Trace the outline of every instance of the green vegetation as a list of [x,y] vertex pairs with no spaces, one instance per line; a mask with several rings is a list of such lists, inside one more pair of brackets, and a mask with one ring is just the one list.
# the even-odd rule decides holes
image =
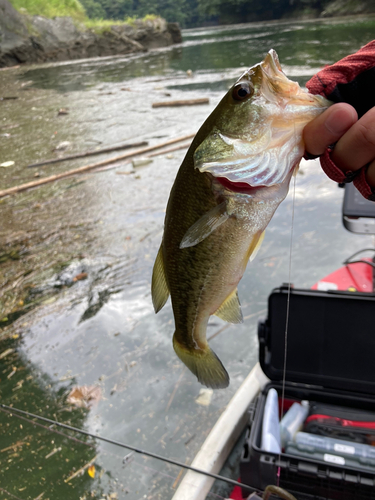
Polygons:
[[[178,22],[183,27],[191,27],[210,24],[225,24],[306,16],[315,18],[331,4],[333,0],[265,0],[261,2],[257,0],[181,0],[177,2],[173,0],[16,0],[10,0],[14,7],[21,12],[25,10],[30,14],[39,14],[49,17],[70,15],[75,20],[83,21],[89,27],[97,31],[103,31],[108,30],[110,25],[125,22],[132,25],[136,19],[142,18],[146,20],[161,17],[170,22]],[[353,13],[357,13],[358,6],[368,6],[367,13],[374,10],[373,0],[350,0],[342,3],[347,7],[343,10],[343,14],[349,14],[348,9]]]
[[156,24],[160,18],[160,17],[153,15],[148,15],[140,19],[136,17],[127,17],[124,21],[107,19],[88,19],[84,20],[84,25],[88,28],[99,34],[111,30],[111,26],[116,25],[121,25],[125,23],[131,26],[135,26],[136,21],[139,20],[143,22],[151,21]]
[[159,15],[146,13],[143,17],[138,15],[126,16],[123,18],[108,16],[99,3],[94,6],[95,0],[85,0],[85,6],[78,0],[10,0],[10,2],[19,12],[30,15],[40,15],[49,18],[68,16],[74,20],[82,23],[88,28],[98,33],[102,33],[106,31],[110,31],[111,26],[116,25],[120,25],[125,23],[133,26],[138,19],[144,22],[151,21],[155,23],[160,17]]
[[[311,17],[317,17],[333,0],[265,0],[261,2],[257,0],[181,0],[177,2],[173,0],[80,0],[89,18],[115,19],[119,20],[141,18],[149,14],[159,16],[170,22],[179,22],[182,27],[190,27],[211,24],[225,24],[306,16]],[[368,6],[368,12],[374,9],[373,0],[351,0],[350,4],[355,14],[359,4]],[[343,4],[349,3],[343,0]],[[348,15],[347,9],[344,13]]]
[[190,24],[197,15],[197,0],[181,0],[177,2],[173,0],[80,0],[84,7],[89,18],[113,19],[127,22],[132,19],[141,18],[148,16],[162,17],[169,22],[178,22],[183,26]]
[[84,25],[88,28],[94,31],[95,33],[99,34],[110,31],[111,30],[111,26],[116,25],[122,25],[124,21],[120,21],[105,19],[87,19],[84,21]]
[[26,13],[30,15],[41,15],[50,18],[58,16],[69,16],[78,21],[84,21],[86,17],[85,9],[79,0],[9,0],[15,9],[22,13]]

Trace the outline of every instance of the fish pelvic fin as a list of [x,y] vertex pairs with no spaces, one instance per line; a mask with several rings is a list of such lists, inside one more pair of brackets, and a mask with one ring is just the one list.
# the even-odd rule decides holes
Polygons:
[[[225,300],[217,310],[214,314],[218,317],[227,322],[235,324],[243,323],[243,317],[237,289],[235,289]],[[245,258],[245,267],[248,260],[252,261],[254,259],[258,252],[264,239],[265,231],[261,232],[263,233],[258,232],[253,238]]]
[[166,279],[163,257],[162,245],[161,245],[158,252],[154,265],[153,269],[151,289],[153,305],[156,313],[162,309],[166,302],[170,294]]
[[181,360],[197,378],[200,383],[210,388],[215,389],[226,388],[229,384],[229,375],[221,362],[214,352],[210,348],[208,345],[203,349],[186,348],[178,339],[179,335],[176,331],[173,337],[173,346],[177,355]]
[[217,310],[214,314],[218,317],[227,322],[235,324],[243,323],[243,317],[239,300],[238,292],[236,288],[226,299]]
[[202,241],[225,222],[229,217],[229,216],[226,210],[226,202],[224,201],[210,210],[205,214],[187,230],[180,244],[180,249],[191,247],[196,245]]

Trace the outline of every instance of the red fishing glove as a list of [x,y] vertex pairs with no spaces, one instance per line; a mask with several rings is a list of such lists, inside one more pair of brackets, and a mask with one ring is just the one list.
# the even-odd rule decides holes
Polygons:
[[[375,105],[375,39],[355,53],[346,57],[336,63],[321,70],[308,81],[306,85],[311,94],[319,94],[334,102],[345,102],[353,106],[356,110],[359,118]],[[357,188],[365,198],[375,201],[375,188],[370,187],[366,180],[367,165],[356,171],[343,173],[333,162],[330,155],[333,150],[331,145],[320,158],[321,165],[325,173],[333,180],[339,183],[353,182]]]

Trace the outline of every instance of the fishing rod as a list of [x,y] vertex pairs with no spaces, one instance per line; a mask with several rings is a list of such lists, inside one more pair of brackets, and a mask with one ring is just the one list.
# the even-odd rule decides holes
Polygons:
[[19,414],[27,416],[30,423],[35,423],[28,418],[34,418],[56,426],[102,441],[124,448],[128,449],[134,452],[160,460],[164,462],[184,468],[213,478],[225,482],[234,486],[238,486],[252,493],[258,492],[259,490],[237,481],[217,474],[211,473],[172,459],[167,458],[152,452],[135,447],[131,445],[107,438],[60,422],[13,407],[4,404],[0,404],[0,409],[3,409],[6,413],[10,413],[12,417],[13,415],[19,418]]
[[154,453],[139,449],[135,447],[91,433],[57,421],[19,409],[2,404],[0,404],[0,410],[15,417],[20,418],[34,425],[39,425],[51,432],[55,432],[67,438],[76,440],[77,442],[88,445],[86,443],[49,427],[45,427],[22,416],[23,415],[41,420],[52,425],[56,425],[71,431],[113,444],[120,447],[129,449],[134,452],[155,458],[160,460],[213,478],[230,484],[236,486],[246,489],[252,493],[249,498],[256,500],[268,500],[271,495],[276,495],[285,500],[297,500],[294,496],[279,486],[273,485],[268,485],[265,489],[261,498],[257,494],[258,490],[242,483],[220,475],[211,473],[180,462],[175,460],[169,459]]

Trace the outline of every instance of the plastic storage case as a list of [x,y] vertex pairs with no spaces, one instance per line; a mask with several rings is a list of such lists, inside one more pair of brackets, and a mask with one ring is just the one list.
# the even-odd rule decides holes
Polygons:
[[[285,392],[285,399],[316,402],[375,412],[375,294],[292,289],[290,293]],[[268,318],[258,324],[259,348],[259,358],[262,369],[272,381],[258,397],[240,464],[241,481],[263,491],[268,484],[278,484],[292,493],[300,500],[336,499],[349,500],[375,499],[375,472],[370,472],[357,467],[350,467],[284,453],[279,455],[262,451],[260,446],[263,413],[267,391],[273,386],[281,396],[284,362],[286,317],[288,297],[288,285],[273,290],[268,300]]]

